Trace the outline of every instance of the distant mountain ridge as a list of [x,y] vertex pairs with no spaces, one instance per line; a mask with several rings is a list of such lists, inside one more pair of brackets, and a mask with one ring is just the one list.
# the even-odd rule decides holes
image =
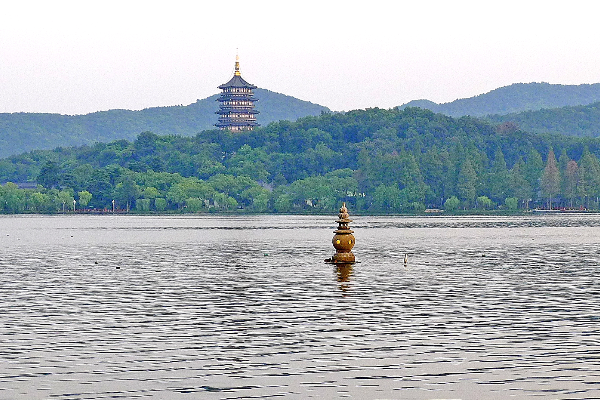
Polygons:
[[518,83],[502,87],[480,95],[468,98],[455,100],[451,102],[439,104],[429,100],[414,100],[400,106],[400,110],[409,107],[417,107],[454,117],[458,117],[468,115],[476,117],[480,117],[494,114],[499,115],[551,108],[558,108],[568,106],[588,105],[600,101],[600,83],[575,85],[565,85],[545,83]]
[[[83,115],[70,115],[35,113],[0,113],[0,158],[33,150],[85,145],[122,139],[133,141],[141,132],[150,131],[159,135],[174,135],[191,136],[208,129],[215,129],[218,93],[186,106],[155,107],[137,111],[115,109]],[[600,106],[592,106],[600,101],[600,84],[562,85],[543,83],[516,83],[473,97],[440,104],[427,100],[414,100],[397,108],[417,107],[454,117],[468,115],[484,118],[494,123],[515,122],[522,130],[537,133],[556,133],[578,136],[600,136]],[[318,115],[330,111],[327,107],[264,89],[256,89],[258,121],[263,126],[275,121],[284,120],[294,121],[301,117]]]
[[[51,149],[57,147],[79,146],[96,142],[108,142],[119,139],[134,140],[140,132],[151,131],[159,135],[174,135],[191,136],[206,129],[215,129],[218,93],[186,106],[153,107],[137,111],[117,109],[81,115],[67,115],[43,113],[0,113],[0,158],[37,149]],[[327,107],[264,89],[255,89],[255,95],[259,100],[255,108],[260,112],[257,119],[262,126],[274,121],[285,120],[294,121],[301,117],[315,115],[330,111]]]

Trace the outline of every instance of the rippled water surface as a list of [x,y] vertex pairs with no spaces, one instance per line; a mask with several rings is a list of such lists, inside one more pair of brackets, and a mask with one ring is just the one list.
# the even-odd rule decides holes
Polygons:
[[600,215],[448,218],[354,217],[356,266],[338,269],[322,261],[332,255],[334,217],[269,216],[227,217],[35,216],[0,217],[0,399],[245,399],[249,398],[464,399],[600,399]]

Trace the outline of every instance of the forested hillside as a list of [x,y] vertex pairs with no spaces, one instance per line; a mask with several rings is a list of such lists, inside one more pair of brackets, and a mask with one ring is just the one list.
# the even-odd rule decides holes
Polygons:
[[[151,131],[161,135],[175,135],[190,136],[207,129],[212,129],[217,119],[215,113],[218,109],[217,94],[186,106],[155,107],[138,111],[122,110],[112,110],[82,115],[68,115],[33,113],[22,113],[0,114],[0,158],[32,150],[83,145],[98,142],[108,142],[120,139],[133,140],[140,132]],[[260,111],[258,122],[263,125],[280,120],[295,120],[300,117],[315,115],[329,111],[326,107],[263,89],[256,89],[255,94],[258,99],[256,110]]]
[[439,104],[428,100],[416,100],[400,106],[401,109],[408,107],[418,107],[428,109],[434,112],[456,117],[465,116],[485,116],[491,114],[503,114],[518,113],[523,111],[538,110],[548,108],[556,108],[568,106],[587,105],[600,101],[600,84],[564,85],[544,83],[518,83],[496,89],[484,94],[469,98],[461,99],[446,103]]
[[574,106],[551,109],[547,109],[502,115],[490,115],[485,118],[495,124],[507,123],[520,128],[522,130],[535,133],[554,133],[575,136],[581,136],[596,137],[600,136],[600,102],[582,106]]
[[456,119],[417,108],[402,110],[369,109],[301,118],[297,122],[282,121],[245,133],[209,130],[190,137],[142,133],[133,142],[122,140],[74,148],[61,148],[51,151],[36,151],[0,160],[0,182],[38,182],[38,189],[22,189],[7,183],[0,190],[2,212],[52,212],[75,205],[79,208],[110,208],[114,199],[117,209],[134,209],[140,211],[201,212],[335,212],[342,201],[348,202],[354,212],[371,213],[422,212],[425,208],[464,209],[523,209],[536,206],[597,208],[600,194],[600,139],[531,134],[467,117]]

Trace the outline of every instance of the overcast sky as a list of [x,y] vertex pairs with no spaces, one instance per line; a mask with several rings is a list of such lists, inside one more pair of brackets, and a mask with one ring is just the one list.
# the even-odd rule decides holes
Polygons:
[[565,84],[600,83],[600,36],[596,1],[385,1],[234,1],[171,1],[166,2],[110,1],[14,1],[0,2],[0,112],[41,112],[76,114],[119,108],[132,109],[193,103],[218,92],[217,86],[231,78],[237,50],[240,56],[242,77],[257,86],[339,110],[373,107],[390,108],[418,98],[444,102],[476,95],[516,82],[545,82]]

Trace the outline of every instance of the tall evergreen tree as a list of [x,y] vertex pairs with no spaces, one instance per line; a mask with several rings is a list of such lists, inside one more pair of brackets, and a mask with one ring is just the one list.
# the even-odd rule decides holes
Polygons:
[[[436,195],[441,195],[443,198],[444,189],[445,165],[447,162],[449,157],[447,151],[443,150],[443,155],[438,147],[434,145],[425,152],[421,157],[420,163],[425,181]],[[436,202],[441,199],[434,198],[430,201]],[[443,206],[442,205],[440,200],[439,207]]]
[[529,202],[532,198],[532,190],[531,186],[529,182],[525,177],[524,170],[525,164],[522,158],[519,158],[512,168],[510,172],[510,182],[508,191],[509,195],[516,198],[525,203],[525,207],[529,209]]
[[476,189],[477,181],[477,175],[475,170],[469,158],[466,158],[462,163],[458,177],[457,187],[458,193],[461,199],[469,206],[473,203],[477,193]]
[[584,186],[586,198],[586,207],[589,207],[589,198],[592,197],[598,202],[597,198],[600,196],[600,162],[596,156],[590,152],[587,146],[584,149],[582,156],[579,163],[582,183]]
[[544,196],[548,198],[548,205],[549,209],[552,209],[552,201],[553,197],[559,193],[560,189],[560,174],[554,152],[552,148],[550,148],[547,158],[547,162],[542,175],[541,184],[541,189]]
[[576,192],[577,197],[580,199],[580,204],[588,208],[588,197],[586,177],[587,174],[584,165],[580,164],[578,167],[577,181]]
[[59,186],[61,179],[60,173],[60,169],[57,163],[53,161],[47,161],[41,169],[39,174],[37,178],[37,182],[43,186],[48,189]]
[[558,159],[558,168],[560,173],[561,179],[561,183],[560,194],[564,197],[562,198],[567,198],[566,191],[566,181],[565,177],[566,177],[568,163],[571,161],[567,154],[566,149],[563,148],[560,155]]
[[503,152],[499,147],[495,152],[494,161],[490,172],[488,176],[488,193],[496,202],[503,202],[507,196],[509,181],[509,173],[506,164]]
[[544,168],[544,164],[542,158],[540,154],[535,148],[531,148],[527,156],[524,168],[524,174],[531,187],[534,194],[536,193],[539,187],[539,182],[542,172]]
[[424,182],[419,166],[413,154],[403,150],[400,155],[400,169],[401,173],[400,178],[400,186],[406,197],[409,203],[419,202],[424,203],[426,193],[429,188]]
[[573,201],[577,194],[576,189],[577,189],[578,175],[578,166],[576,161],[570,160],[567,164],[563,180],[564,193],[565,197],[569,199],[570,207],[573,207]]

